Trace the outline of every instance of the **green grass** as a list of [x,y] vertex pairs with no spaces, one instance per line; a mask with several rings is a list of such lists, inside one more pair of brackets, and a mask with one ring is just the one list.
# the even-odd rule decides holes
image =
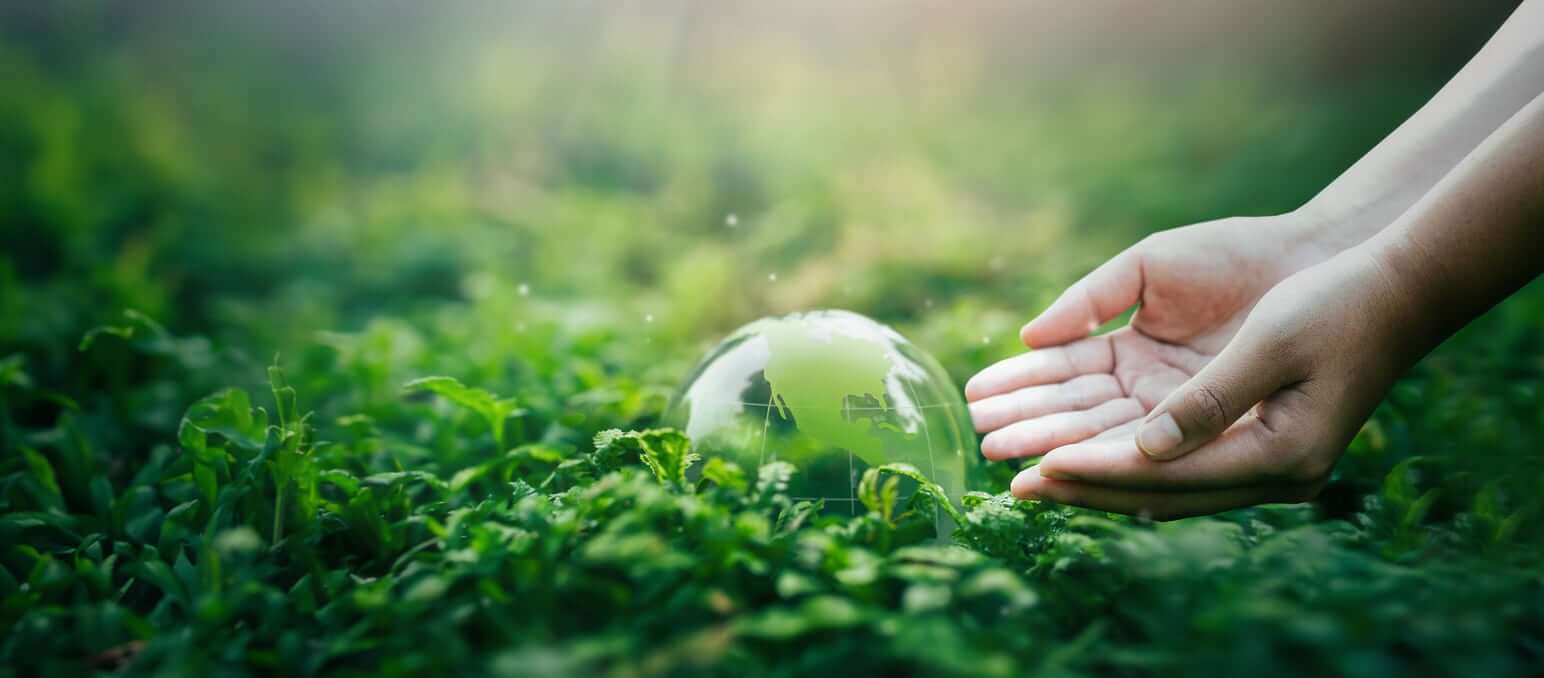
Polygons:
[[763,315],[810,307],[848,307],[893,324],[939,359],[957,381],[1016,350],[1015,328],[1068,282],[1143,233],[1193,220],[1292,209],[1407,115],[1441,83],[1441,75],[1389,66],[1347,84],[1261,68],[1195,68],[1162,77],[1110,67],[1008,80],[961,72],[907,93],[888,90],[883,70],[854,64],[826,70],[784,58],[778,41],[741,46],[764,79],[737,78],[735,62],[705,59],[673,79],[650,23],[582,66],[561,60],[563,40],[372,41],[305,55],[313,68],[299,75],[250,29],[179,43],[150,28],[63,18],[42,27],[77,53],[16,39],[1,48],[0,154],[0,276],[0,674],[279,674],[808,675],[844,670],[904,674],[1529,675],[1544,661],[1544,499],[1540,499],[1544,289],[1534,285],[1458,335],[1402,381],[1353,443],[1319,500],[1162,524],[1008,498],[1006,465],[969,501],[949,544],[924,541],[928,493],[897,506],[878,475],[865,483],[865,516],[834,518],[785,496],[789,467],[740,468],[710,460],[692,484],[687,440],[657,425],[671,392],[703,350],[729,329]]

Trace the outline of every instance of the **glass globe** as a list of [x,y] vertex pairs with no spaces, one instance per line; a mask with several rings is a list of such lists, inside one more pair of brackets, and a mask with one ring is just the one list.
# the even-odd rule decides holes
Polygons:
[[[797,499],[823,499],[829,512],[857,514],[865,510],[857,498],[857,484],[867,468],[893,462],[907,462],[940,485],[955,504],[971,485],[980,463],[974,431],[962,396],[938,362],[889,327],[850,311],[824,310],[758,320],[735,331],[709,352],[688,378],[667,413],[667,422],[685,431],[704,460],[720,455],[751,471],[777,459],[789,462],[799,468],[790,484],[790,494]],[[902,500],[916,490],[914,481],[902,479]],[[940,511],[936,521],[942,536],[948,528],[947,516]]]

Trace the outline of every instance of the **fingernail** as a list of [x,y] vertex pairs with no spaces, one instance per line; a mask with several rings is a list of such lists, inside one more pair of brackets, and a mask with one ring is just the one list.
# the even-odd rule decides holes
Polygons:
[[1143,424],[1139,429],[1136,439],[1136,444],[1143,453],[1154,459],[1165,459],[1183,440],[1182,434],[1173,417],[1169,413],[1165,413],[1158,418]]
[[980,444],[980,450],[983,457],[989,460],[995,460],[999,457],[995,456],[996,450],[996,443],[998,436],[994,433],[984,436]]
[[980,392],[983,388],[979,374],[969,379],[964,387],[963,392],[967,401],[972,402],[978,400]]
[[1029,339],[1030,334],[1032,333],[1038,319],[1037,317],[1035,320],[1032,320],[1021,327],[1018,335],[1022,342],[1028,347],[1033,347]]
[[1054,468],[1040,468],[1039,473],[1041,477],[1052,480],[1063,480],[1061,481],[1075,480],[1075,477]]

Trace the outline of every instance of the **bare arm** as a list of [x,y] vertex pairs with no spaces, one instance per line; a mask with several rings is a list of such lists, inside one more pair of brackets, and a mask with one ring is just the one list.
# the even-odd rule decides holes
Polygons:
[[[966,395],[988,459],[1045,457],[1014,480],[1016,495],[1170,518],[1263,502],[1304,500],[1319,489],[1348,442],[1399,374],[1452,332],[1537,275],[1544,217],[1544,83],[1544,0],[1529,0],[1435,98],[1303,208],[1275,217],[1225,219],[1161,232],[1124,251],[1071,287],[1020,332],[1026,344],[1039,349],[989,366],[967,384]],[[1128,327],[1091,338],[1088,333],[1135,304],[1139,308]]]
[[1265,295],[1221,353],[1159,404],[1131,438],[1110,437],[1058,448],[1013,481],[1016,494],[1117,511],[1175,517],[1213,512],[1260,502],[1304,500],[1319,491],[1346,445],[1400,374],[1451,333],[1544,271],[1544,95],[1539,95],[1498,128],[1397,221],[1362,244],[1287,278]]
[[1360,243],[1396,219],[1461,161],[1468,153],[1544,89],[1544,0],[1527,0],[1512,15],[1502,27],[1430,101],[1302,208],[1312,223],[1324,225],[1311,236],[1336,251]]
[[1544,94],[1538,95],[1482,143],[1401,219],[1364,244],[1402,288],[1410,290],[1408,314],[1419,320],[1410,327],[1432,346],[1537,276],[1544,267],[1544,146]]

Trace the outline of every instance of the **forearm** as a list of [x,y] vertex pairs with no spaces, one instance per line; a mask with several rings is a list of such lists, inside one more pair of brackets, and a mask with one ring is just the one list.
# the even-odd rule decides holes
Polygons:
[[1544,271],[1544,143],[1544,95],[1539,95],[1503,124],[1462,161],[1398,221],[1365,243],[1366,252],[1394,283],[1394,289],[1407,291],[1396,303],[1417,359],[1440,341]]
[[1467,154],[1544,89],[1544,9],[1544,0],[1531,0],[1523,4],[1481,50],[1428,103],[1302,208],[1303,215],[1320,229],[1312,235],[1335,252],[1358,244],[1394,221],[1450,172]]

